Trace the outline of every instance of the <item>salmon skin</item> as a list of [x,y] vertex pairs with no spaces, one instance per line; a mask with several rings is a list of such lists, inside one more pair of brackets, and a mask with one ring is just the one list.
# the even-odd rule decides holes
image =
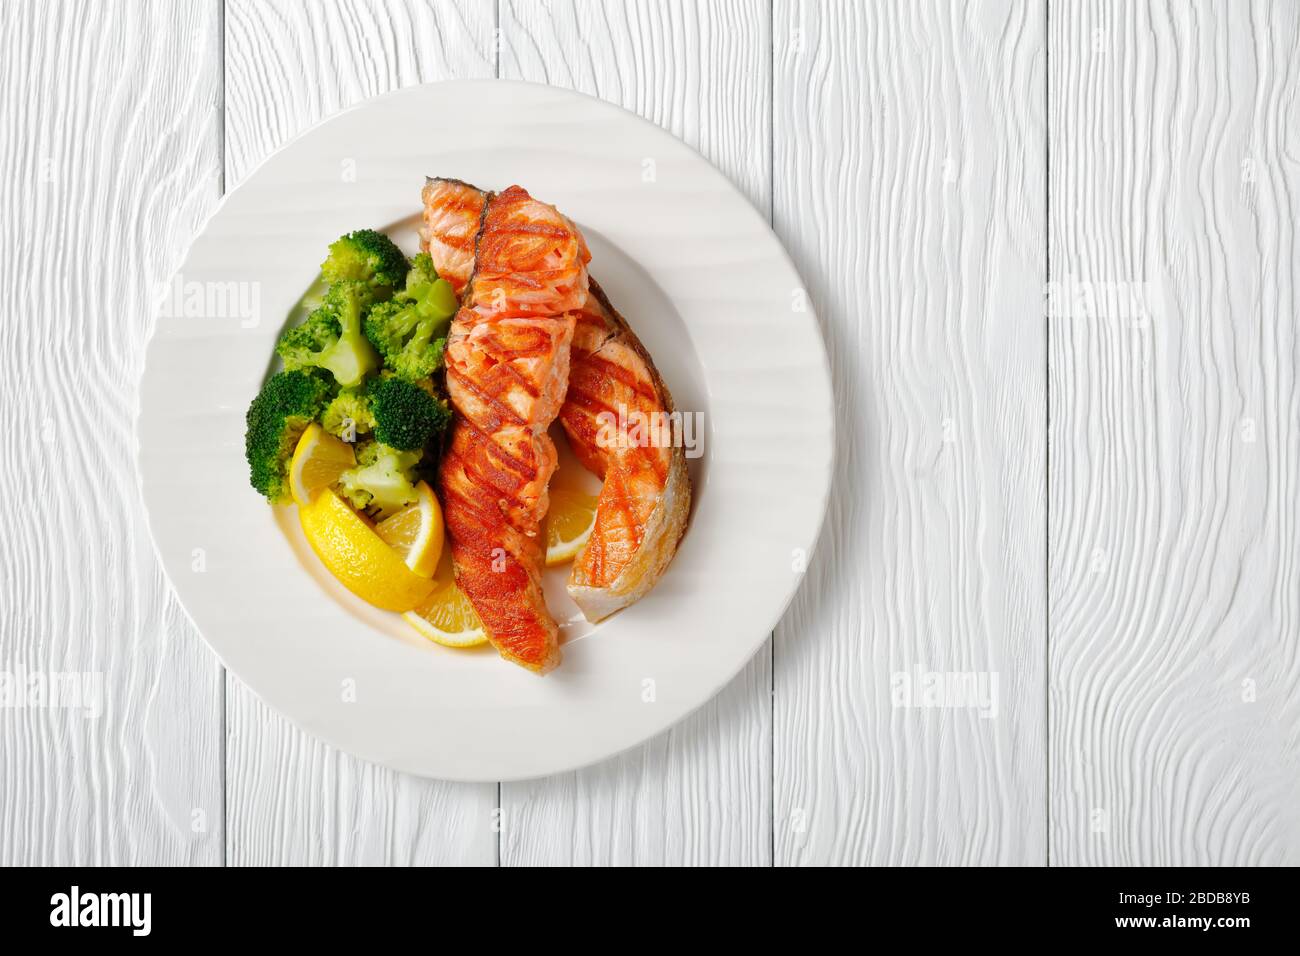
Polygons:
[[[587,247],[578,229],[552,207],[536,200],[514,185],[500,194],[485,194],[475,241],[472,270],[445,346],[447,389],[456,413],[447,450],[439,467],[445,519],[458,585],[474,606],[492,643],[503,657],[538,673],[546,673],[559,663],[558,628],[546,607],[540,581],[546,546],[542,525],[548,507],[547,486],[556,466],[556,450],[547,432],[566,394],[576,310],[588,299]],[[442,242],[440,249],[460,249],[452,242]],[[458,242],[461,232],[447,234]]]
[[[691,489],[681,442],[655,442],[652,434],[633,435],[610,430],[609,421],[626,421],[638,412],[642,421],[663,421],[675,411],[672,398],[645,348],[593,278],[589,280],[589,294],[576,314],[568,389],[558,416],[577,458],[603,481],[592,536],[575,559],[568,584],[569,593],[589,620],[597,621],[638,600],[653,587],[675,555],[689,513]],[[429,178],[424,189],[422,243],[440,274],[454,285],[465,282],[474,269],[473,249],[462,238],[474,228],[491,194],[459,180]]]

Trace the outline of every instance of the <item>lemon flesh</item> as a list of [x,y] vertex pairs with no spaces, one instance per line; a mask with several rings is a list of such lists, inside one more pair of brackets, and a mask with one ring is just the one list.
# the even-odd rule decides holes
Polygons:
[[444,528],[442,511],[437,499],[429,485],[422,481],[416,486],[417,502],[378,523],[374,530],[381,539],[401,555],[409,568],[423,578],[432,578],[443,550]]
[[307,540],[326,568],[346,587],[360,598],[379,608],[399,612],[409,611],[427,599],[434,589],[434,580],[419,575],[408,567],[402,555],[387,544],[366,521],[329,489],[318,492],[309,505],[299,507],[299,518]]
[[433,591],[426,600],[402,617],[428,639],[444,646],[460,648],[474,647],[487,643],[487,636],[471,603],[455,583],[450,548],[444,547],[433,580]]
[[356,466],[356,459],[353,447],[328,433],[317,423],[311,423],[303,433],[295,449],[289,468],[289,481],[292,494],[296,503],[301,506],[310,504],[316,492],[335,483],[343,472]]
[[547,539],[546,566],[556,566],[572,560],[587,543],[595,526],[598,497],[575,489],[559,488],[550,491],[550,504],[546,519],[546,533]]

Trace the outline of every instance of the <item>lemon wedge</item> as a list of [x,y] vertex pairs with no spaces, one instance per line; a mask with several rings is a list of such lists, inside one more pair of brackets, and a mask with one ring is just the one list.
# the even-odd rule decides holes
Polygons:
[[298,442],[291,460],[289,471],[289,482],[294,501],[301,506],[310,504],[316,492],[335,483],[344,471],[357,465],[353,447],[325,431],[319,424],[313,423],[306,428]]
[[562,564],[573,559],[588,541],[594,528],[597,508],[597,496],[570,488],[553,488],[550,492],[550,504],[546,519],[547,550],[545,563],[548,567]]
[[455,583],[450,548],[442,547],[441,554],[433,580],[433,590],[429,597],[417,607],[403,615],[404,619],[429,640],[448,647],[463,648],[478,646],[487,643],[487,636],[471,603]]
[[409,611],[428,598],[435,586],[430,578],[420,576],[408,566],[402,554],[386,543],[369,523],[327,487],[317,492],[309,504],[298,507],[299,518],[307,540],[326,568],[354,594],[376,607],[397,612]]
[[438,501],[429,485],[422,481],[416,486],[417,502],[375,525],[375,533],[387,544],[405,558],[406,566],[423,578],[432,578],[443,550],[444,528],[442,512]]

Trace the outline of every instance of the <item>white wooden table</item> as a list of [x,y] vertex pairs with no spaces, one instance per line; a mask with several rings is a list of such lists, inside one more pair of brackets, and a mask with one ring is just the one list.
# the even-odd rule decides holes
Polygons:
[[[102,673],[107,696],[100,718],[33,706],[0,710],[0,863],[190,864],[369,863],[1095,864],[1300,863],[1300,4],[1293,2],[921,2],[489,0],[311,3],[3,0],[0,10],[0,288],[7,292],[0,387],[9,440],[0,505],[0,669]],[[699,148],[765,211],[804,275],[831,353],[841,438],[829,521],[801,592],[765,651],[715,700],[684,724],[626,756],[583,771],[525,784],[452,785],[381,771],[302,736],[221,669],[170,592],[149,542],[133,466],[135,396],[154,295],[221,196],[289,137],[342,108],[396,87],[441,79],[497,76],[574,87],[633,109]],[[904,677],[935,671],[997,681],[997,708],[900,706]]]

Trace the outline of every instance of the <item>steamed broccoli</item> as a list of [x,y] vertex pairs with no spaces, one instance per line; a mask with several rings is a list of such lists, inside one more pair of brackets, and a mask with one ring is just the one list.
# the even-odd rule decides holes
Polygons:
[[421,386],[397,377],[385,375],[370,382],[367,392],[374,421],[374,436],[382,443],[396,449],[407,451],[425,448],[432,438],[442,433],[451,417],[450,409]]
[[410,260],[410,270],[406,278],[406,290],[410,291],[417,287],[430,284],[438,280],[439,276],[433,264],[430,253],[422,252],[417,254]]
[[457,301],[450,282],[438,278],[429,256],[423,252],[414,259],[403,290],[396,293],[391,300],[375,306],[365,320],[365,334],[383,358],[385,367],[405,380],[416,381],[428,377],[441,366],[448,328],[457,308]]
[[275,348],[288,369],[318,367],[328,370],[339,384],[346,387],[358,385],[367,374],[378,367],[380,359],[362,332],[363,317],[375,300],[375,291],[360,280],[346,279],[336,282],[330,287],[322,303],[301,325],[285,331]]
[[287,476],[287,466],[302,432],[315,418],[330,397],[331,385],[327,377],[314,372],[294,370],[277,373],[268,380],[250,405],[246,418],[246,456],[250,469],[250,480],[253,487],[274,504],[290,498]]
[[418,479],[416,470],[423,455],[423,450],[402,451],[372,440],[357,445],[357,466],[342,473],[338,482],[338,491],[353,507],[377,518],[386,517],[419,499],[414,487]]
[[321,426],[328,432],[349,442],[355,442],[357,435],[368,433],[374,429],[375,421],[371,409],[370,401],[365,392],[358,390],[346,389],[341,391],[325,408],[320,417]]
[[343,236],[330,245],[328,256],[321,266],[322,273],[327,281],[332,283],[347,280],[360,281],[382,292],[379,297],[386,298],[388,293],[401,286],[406,278],[409,266],[404,255],[386,235],[371,229],[362,229]]

